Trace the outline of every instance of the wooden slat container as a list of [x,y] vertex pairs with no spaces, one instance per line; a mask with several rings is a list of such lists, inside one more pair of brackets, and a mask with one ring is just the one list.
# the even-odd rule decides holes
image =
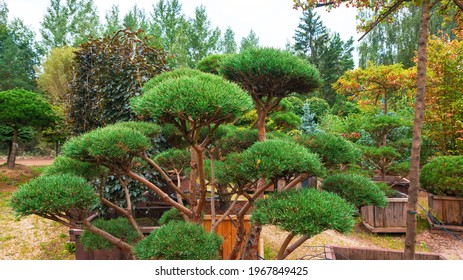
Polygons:
[[[354,247],[330,246],[325,246],[325,258],[333,260],[404,260],[404,252],[402,251],[383,249],[370,248]],[[415,260],[446,260],[446,258],[438,254],[428,253],[415,253]]]
[[406,232],[406,217],[407,203],[408,197],[405,193],[397,192],[395,197],[391,198],[387,198],[388,203],[386,207],[382,208],[374,206],[369,205],[361,208],[361,212],[363,224],[370,232],[375,233],[402,233]]
[[[433,216],[447,228],[448,230],[456,232],[463,232],[463,197],[443,196],[439,196],[428,193],[428,205],[431,212]],[[443,226],[435,224],[431,222],[431,227],[437,229]]]
[[[234,243],[236,239],[236,228],[233,223],[237,224],[236,215],[230,215],[230,217],[225,218],[224,221],[220,223],[216,229],[217,234],[223,237],[224,241],[222,247],[221,253],[222,259],[226,260],[233,248]],[[211,228],[211,215],[204,215],[203,223],[203,227],[209,232]],[[251,226],[250,219],[250,215],[245,215],[245,225],[246,233],[249,233],[250,227]],[[258,254],[264,258],[263,249],[263,242],[262,238],[259,242],[258,250]],[[221,215],[216,215],[216,220],[220,219]]]

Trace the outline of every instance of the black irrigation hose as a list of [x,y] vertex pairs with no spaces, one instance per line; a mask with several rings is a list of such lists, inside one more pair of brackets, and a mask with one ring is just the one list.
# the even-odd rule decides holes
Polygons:
[[456,239],[461,242],[463,242],[463,239],[459,238],[457,235],[450,231],[441,223],[433,216],[432,216],[430,212],[426,211],[426,209],[424,209],[424,207],[419,204],[418,205],[426,214],[433,222],[437,224],[445,231],[451,235]]

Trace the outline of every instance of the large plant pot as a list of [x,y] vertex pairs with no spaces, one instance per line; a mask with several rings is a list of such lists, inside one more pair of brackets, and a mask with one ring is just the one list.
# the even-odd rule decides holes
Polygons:
[[[225,261],[232,250],[236,239],[236,228],[234,224],[236,224],[237,220],[235,215],[230,215],[221,222],[216,229],[216,233],[220,235],[224,240],[221,250],[220,255]],[[204,215],[203,223],[203,227],[208,231],[210,231],[212,223],[211,222],[211,215]],[[247,234],[250,230],[251,225],[250,220],[250,215],[245,215],[245,227]],[[262,238],[259,240],[258,253],[260,256],[264,257],[264,251],[263,240]],[[216,215],[216,220],[220,219],[222,215]]]
[[76,260],[127,260],[131,259],[130,254],[124,253],[118,248],[105,249],[97,250],[85,250],[84,246],[79,240],[80,236],[83,232],[83,229],[74,228],[69,229],[70,239],[71,242],[75,242],[76,250],[75,254],[76,256]]
[[434,219],[427,217],[431,227],[431,231],[441,231],[445,229],[450,231],[457,232],[463,232],[463,197],[443,196],[439,196],[432,194],[428,193],[428,205],[431,213]]
[[363,224],[370,232],[375,233],[402,233],[406,232],[406,216],[408,196],[405,194],[400,192],[396,192],[396,196],[394,197],[387,198],[388,203],[386,207],[382,208],[374,206],[365,206],[361,208],[361,213]]
[[[76,225],[69,229],[70,241],[75,243],[76,252],[75,252],[76,260],[129,260],[133,257],[129,254],[124,252],[117,247],[108,249],[94,250],[90,249],[86,250],[82,243],[79,241],[80,237],[84,231],[80,225]],[[146,235],[160,227],[140,227],[141,231]]]
[[[332,260],[404,260],[404,252],[402,251],[383,249],[352,247],[333,246],[325,246],[325,258]],[[415,253],[415,260],[446,260],[446,258],[438,254],[428,253]]]

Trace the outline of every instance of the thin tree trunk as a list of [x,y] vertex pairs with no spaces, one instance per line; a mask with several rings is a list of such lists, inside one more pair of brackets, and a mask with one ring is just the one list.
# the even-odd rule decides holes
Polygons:
[[15,163],[17,155],[18,147],[18,130],[20,130],[16,127],[13,128],[13,133],[11,149],[11,153],[9,154],[8,161],[8,168],[10,169],[14,169],[15,167]]
[[260,106],[256,106],[258,118],[257,121],[258,137],[258,141],[264,141],[266,138],[266,134],[265,123],[267,115],[267,113],[268,113],[266,109]]
[[407,206],[406,225],[406,234],[404,252],[404,259],[412,260],[415,258],[416,228],[417,219],[416,219],[418,195],[420,166],[421,135],[424,116],[424,99],[426,87],[427,48],[428,43],[430,14],[431,5],[429,0],[423,0],[422,7],[420,34],[418,45],[417,85],[414,124],[410,168],[410,179],[409,194]]

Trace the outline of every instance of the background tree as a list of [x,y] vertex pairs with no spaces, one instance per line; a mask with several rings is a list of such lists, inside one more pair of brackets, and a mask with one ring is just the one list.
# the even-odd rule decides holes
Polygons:
[[292,48],[295,52],[299,54],[319,69],[323,84],[318,91],[318,96],[325,99],[331,105],[335,104],[336,97],[336,93],[332,88],[332,84],[342,75],[348,70],[353,69],[354,65],[352,51],[353,53],[353,39],[351,38],[346,42],[342,41],[338,33],[330,34],[314,10],[305,10],[301,18],[298,26],[293,37],[295,42]]
[[259,38],[255,32],[251,29],[248,35],[247,36],[242,38],[240,44],[240,51],[247,50],[245,49],[255,48],[259,47]]
[[54,113],[49,103],[41,96],[39,94],[24,90],[14,89],[16,90],[0,91],[0,124],[10,127],[13,131],[12,139],[11,140],[12,144],[8,159],[8,168],[13,169],[15,168],[15,162],[17,154],[19,134],[19,129],[23,127],[31,127],[42,128],[52,125],[55,120]]
[[[359,66],[363,68],[368,67],[369,60],[375,65],[379,65],[402,64],[406,69],[415,66],[414,58],[417,50],[417,44],[419,33],[421,14],[420,7],[413,4],[406,4],[395,12],[385,21],[380,23],[360,42],[358,50],[359,54]],[[430,20],[430,35],[444,34],[455,37],[452,31],[457,25],[455,21],[446,21],[444,16],[437,12],[438,7],[432,7],[433,16]],[[364,20],[373,17],[374,13],[369,10],[365,9],[358,12],[358,16]]]
[[161,0],[153,6],[153,10],[151,16],[150,24],[148,33],[158,40],[157,44],[170,53],[168,60],[168,65],[172,68],[189,65],[190,57],[189,59],[188,52],[189,40],[187,36],[188,22],[185,16],[182,12],[182,7],[178,0]]
[[102,31],[104,35],[110,35],[115,33],[119,30],[123,28],[120,17],[120,9],[118,5],[113,5],[110,10],[106,12],[105,17],[105,23],[103,24]]
[[462,66],[463,58],[462,54],[463,50],[463,41],[455,40],[450,41],[445,38],[434,37],[430,39],[428,49],[428,64],[429,68],[427,92],[425,99],[427,105],[426,108],[423,134],[434,142],[440,155],[460,155],[463,151],[463,111],[462,94],[460,87],[463,81],[463,76],[460,70]]
[[39,57],[40,49],[35,40],[35,34],[19,19],[15,19],[11,22],[8,22],[8,10],[5,2],[0,2],[0,76],[2,77],[0,81],[0,91],[17,88],[22,88],[33,91],[36,87],[35,78],[35,68],[39,63]]
[[69,122],[73,128],[73,133],[77,134],[118,121],[130,120],[136,117],[128,105],[128,100],[132,97],[140,94],[142,85],[157,74],[165,70],[165,54],[162,50],[151,47],[146,44],[146,40],[138,37],[141,32],[132,32],[128,30],[121,30],[112,37],[106,36],[101,39],[92,40],[82,46],[75,55],[75,70],[71,84],[69,113]]
[[332,86],[339,93],[346,95],[351,100],[356,100],[358,104],[362,105],[367,108],[376,107],[380,107],[385,115],[391,109],[397,109],[402,99],[412,101],[411,90],[413,86],[413,78],[416,72],[412,69],[405,69],[400,65],[385,65],[375,66],[371,63],[366,69],[358,68],[354,70],[348,71]]
[[48,50],[55,47],[70,46],[77,46],[87,41],[91,35],[95,37],[101,32],[99,31],[100,25],[97,10],[92,0],[66,0],[66,2],[59,0],[50,0],[50,4],[41,24],[40,32],[42,36],[42,45]]
[[148,30],[148,26],[149,26],[144,9],[140,9],[137,5],[134,5],[130,11],[124,16],[123,20],[123,24],[124,28],[126,28],[134,32],[140,29],[144,31]]
[[225,54],[232,54],[237,52],[237,44],[235,40],[235,34],[233,30],[229,27],[227,27],[222,38],[219,43],[220,45],[220,51]]
[[195,13],[194,18],[189,19],[189,26],[187,30],[187,36],[189,40],[189,44],[188,51],[191,61],[188,65],[192,67],[203,58],[209,55],[218,51],[218,44],[220,37],[221,33],[220,29],[216,28],[212,28],[205,9],[203,6],[195,8]]
[[40,89],[44,91],[50,103],[61,108],[64,113],[67,101],[66,97],[69,92],[69,83],[72,78],[72,72],[73,60],[75,56],[74,53],[78,50],[74,47],[64,46],[66,47],[53,48],[42,63],[40,69],[37,79],[37,83]]

